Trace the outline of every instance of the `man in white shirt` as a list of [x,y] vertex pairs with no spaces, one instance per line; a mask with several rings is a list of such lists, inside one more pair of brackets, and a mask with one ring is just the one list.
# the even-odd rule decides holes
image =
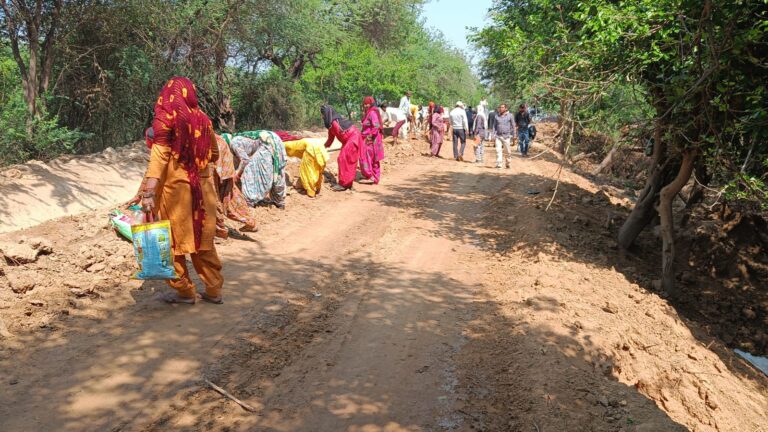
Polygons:
[[[458,161],[463,161],[463,155],[466,144],[466,132],[468,129],[468,120],[463,102],[458,101],[455,108],[451,110],[449,114],[452,130],[454,159]],[[459,139],[461,142],[461,147],[459,152],[458,143]]]
[[406,114],[407,126],[406,132],[412,130],[414,127],[414,120],[411,114],[411,107],[410,98],[413,92],[409,91],[406,91],[404,96],[401,98],[400,103],[398,108],[404,113]]

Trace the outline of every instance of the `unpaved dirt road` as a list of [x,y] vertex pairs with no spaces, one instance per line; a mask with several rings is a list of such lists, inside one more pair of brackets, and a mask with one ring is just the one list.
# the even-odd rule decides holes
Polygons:
[[[767,382],[719,347],[719,343],[698,334],[695,323],[683,322],[666,302],[623,273],[601,225],[610,202],[584,208],[584,196],[594,197],[597,187],[571,173],[564,173],[560,199],[552,211],[544,213],[557,165],[546,157],[514,161],[512,169],[501,170],[443,159],[416,157],[387,173],[381,186],[360,185],[348,193],[323,192],[317,200],[280,212],[269,210],[274,220],[250,238],[228,239],[217,246],[225,264],[225,305],[168,306],[155,300],[162,283],[124,283],[89,306],[92,316],[70,316],[46,331],[19,331],[4,344],[0,357],[0,430],[5,431],[432,431],[455,430],[546,431],[765,431],[768,424]],[[252,414],[210,389],[203,380],[214,382],[257,409]]]

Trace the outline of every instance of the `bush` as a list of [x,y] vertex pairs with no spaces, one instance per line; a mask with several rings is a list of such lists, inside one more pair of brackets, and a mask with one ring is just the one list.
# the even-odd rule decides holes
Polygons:
[[21,93],[19,92],[10,97],[6,104],[1,107],[0,114],[0,166],[25,162],[31,159],[49,160],[64,154],[69,154],[77,152],[79,143],[90,136],[77,130],[72,130],[59,126],[59,120],[57,116],[49,118],[42,117],[33,121],[30,126],[32,133],[29,137],[27,133],[27,111]]
[[236,83],[233,87],[233,107],[235,111],[237,120],[236,129],[240,131],[250,129],[294,129],[302,127],[313,120],[310,116],[312,111],[318,111],[319,104],[312,104],[302,92],[299,86],[292,81],[281,77],[279,71],[274,70],[261,76],[255,76],[251,74],[242,74],[236,79]]

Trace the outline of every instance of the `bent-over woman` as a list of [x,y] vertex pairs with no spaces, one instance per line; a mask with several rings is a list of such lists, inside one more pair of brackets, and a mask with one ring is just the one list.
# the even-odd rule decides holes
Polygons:
[[287,157],[282,140],[273,131],[260,130],[239,133],[234,136],[230,143],[233,152],[240,160],[235,176],[235,181],[241,180],[241,189],[249,205],[254,206],[261,204],[272,204],[281,209],[285,208],[286,184],[284,170],[286,165]]
[[338,166],[338,182],[331,187],[335,191],[344,191],[351,188],[356,177],[357,167],[362,141],[361,133],[354,125],[352,121],[345,119],[338,115],[332,107],[328,105],[322,105],[320,109],[324,124],[328,131],[328,136],[325,146],[326,148],[332,145],[334,138],[339,140],[342,146],[337,160]]
[[217,227],[216,236],[226,238],[229,234],[224,221],[224,217],[243,224],[239,231],[244,232],[252,232],[257,231],[255,216],[252,209],[248,204],[239,187],[234,180],[235,175],[234,158],[229,146],[232,136],[226,133],[221,135],[216,135],[216,139],[219,155],[214,173],[215,182],[219,199],[217,207]]
[[323,145],[311,139],[307,138],[290,141],[284,141],[286,152],[289,157],[294,157],[302,159],[299,166],[299,178],[302,188],[310,198],[314,198],[321,190],[323,182],[323,175],[329,156],[327,151]]

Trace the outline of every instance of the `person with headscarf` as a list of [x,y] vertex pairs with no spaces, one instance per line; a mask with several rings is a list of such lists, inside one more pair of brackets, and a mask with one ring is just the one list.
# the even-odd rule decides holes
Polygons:
[[235,174],[234,158],[229,145],[232,138],[231,134],[227,133],[215,136],[219,152],[219,156],[215,166],[214,177],[219,199],[217,207],[217,224],[216,237],[228,238],[228,231],[224,220],[225,216],[234,221],[242,223],[241,232],[257,232],[256,220],[252,209],[248,204],[239,187],[234,180]]
[[284,170],[287,163],[287,154],[282,141],[275,132],[264,130],[237,133],[230,142],[230,146],[233,152],[240,160],[235,176],[235,181],[240,181],[242,191],[249,205],[272,204],[281,209],[285,209],[286,183]]
[[430,119],[430,133],[431,155],[438,158],[444,138],[445,128],[445,123],[443,115],[443,108],[440,106],[435,106]]
[[219,157],[218,148],[210,119],[199,109],[195,86],[186,77],[174,77],[163,86],[155,105],[152,125],[153,137],[147,137],[151,153],[142,194],[142,206],[145,211],[161,219],[170,221],[173,243],[174,266],[178,279],[166,281],[177,293],[168,293],[162,297],[166,302],[195,304],[198,294],[188,272],[185,254],[190,256],[195,269],[205,285],[205,291],[199,294],[203,299],[215,303],[222,303],[221,291],[223,283],[220,260],[215,249],[213,241],[216,225],[217,196],[213,176],[214,164]]
[[361,133],[351,120],[345,119],[338,115],[332,107],[328,105],[322,105],[320,109],[324,125],[328,130],[328,137],[324,147],[329,148],[335,139],[339,140],[342,146],[337,159],[338,169],[338,180],[336,184],[332,186],[332,190],[339,192],[352,188],[353,183],[356,177],[358,161],[360,156],[360,150],[362,143],[362,138]]
[[380,182],[381,176],[380,161],[384,159],[384,151],[381,114],[372,96],[366,96],[363,101],[363,105],[364,115],[362,123],[362,137],[363,137],[360,154],[360,169],[364,178],[371,180],[375,185]]

